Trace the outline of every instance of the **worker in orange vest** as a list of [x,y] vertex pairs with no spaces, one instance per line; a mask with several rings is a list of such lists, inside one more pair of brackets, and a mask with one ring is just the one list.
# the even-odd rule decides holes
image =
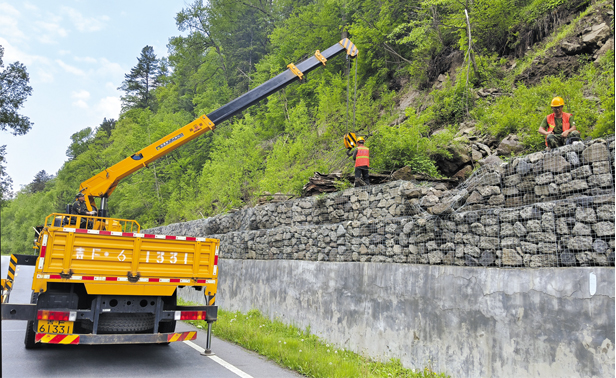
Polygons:
[[549,149],[557,148],[566,144],[570,144],[576,140],[580,140],[580,134],[577,130],[572,114],[563,112],[564,100],[560,97],[554,97],[551,102],[553,113],[543,119],[538,131],[541,134],[545,136],[546,147]]
[[357,137],[357,148],[353,152],[353,158],[355,161],[355,186],[361,186],[370,184],[369,175],[369,149],[364,146],[364,137]]

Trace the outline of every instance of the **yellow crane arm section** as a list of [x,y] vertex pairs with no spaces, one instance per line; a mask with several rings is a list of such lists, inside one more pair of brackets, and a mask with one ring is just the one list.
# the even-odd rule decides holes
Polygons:
[[90,211],[90,200],[94,197],[107,197],[112,193],[120,181],[124,178],[168,153],[208,131],[215,129],[214,123],[207,116],[203,115],[194,121],[175,131],[127,158],[112,166],[83,182],[80,186],[80,190],[88,200],[86,202]]
[[326,61],[339,54],[345,52],[349,58],[355,58],[358,53],[357,47],[348,39],[346,38],[322,52],[318,51],[312,56],[296,65],[290,64],[290,68],[262,84],[207,115],[203,115],[194,121],[173,132],[136,153],[81,183],[80,190],[86,198],[86,204],[89,211],[93,211],[94,197],[102,198],[101,209],[104,213],[98,215],[104,217],[107,210],[107,199],[122,179],[154,161],[206,132],[214,129],[217,125],[295,81],[301,80],[304,75],[320,66],[324,66]]

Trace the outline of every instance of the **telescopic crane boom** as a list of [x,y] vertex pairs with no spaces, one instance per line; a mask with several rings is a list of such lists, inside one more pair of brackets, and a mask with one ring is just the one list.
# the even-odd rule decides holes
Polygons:
[[296,65],[292,64],[287,65],[289,69],[207,115],[203,115],[192,122],[175,131],[83,182],[80,186],[80,192],[84,194],[88,210],[92,211],[91,205],[95,197],[101,198],[99,216],[105,217],[109,216],[107,199],[115,189],[121,180],[126,177],[186,143],[207,132],[216,128],[219,124],[297,80],[302,80],[303,75],[317,68],[328,60],[343,52],[350,58],[355,58],[359,52],[350,40],[346,38],[322,52],[317,50],[313,56]]

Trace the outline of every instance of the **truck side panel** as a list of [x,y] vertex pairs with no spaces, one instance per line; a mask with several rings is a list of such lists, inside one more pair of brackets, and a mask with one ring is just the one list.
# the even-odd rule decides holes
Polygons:
[[[43,241],[47,235],[46,244],[37,264],[37,272],[33,286],[34,291],[45,290],[46,282],[84,282],[89,293],[105,294],[105,292],[152,295],[157,289],[172,294],[176,286],[206,286],[206,292],[216,293],[217,263],[217,254],[219,241],[214,239],[186,240],[180,237],[118,233],[122,235],[102,235],[92,232],[71,232],[72,229],[51,229],[44,230]],[[145,286],[160,287],[155,290],[145,289]]]

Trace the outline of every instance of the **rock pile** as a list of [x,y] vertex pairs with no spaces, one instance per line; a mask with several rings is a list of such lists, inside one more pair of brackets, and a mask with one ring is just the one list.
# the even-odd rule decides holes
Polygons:
[[566,146],[556,150],[519,157],[508,163],[482,166],[463,184],[451,190],[441,183],[433,186],[401,181],[361,188],[349,189],[343,192],[264,205],[221,216],[157,228],[148,232],[176,235],[207,236],[221,239],[221,257],[238,259],[297,259],[327,261],[362,261],[477,266],[524,267],[614,265],[614,137]]

